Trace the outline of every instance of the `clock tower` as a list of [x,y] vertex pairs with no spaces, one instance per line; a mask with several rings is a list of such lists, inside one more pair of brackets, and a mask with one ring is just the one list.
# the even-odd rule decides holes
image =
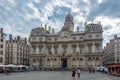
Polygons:
[[61,31],[68,31],[73,32],[74,27],[73,18],[73,17],[70,12],[66,15],[65,20],[65,22],[63,27],[62,27]]

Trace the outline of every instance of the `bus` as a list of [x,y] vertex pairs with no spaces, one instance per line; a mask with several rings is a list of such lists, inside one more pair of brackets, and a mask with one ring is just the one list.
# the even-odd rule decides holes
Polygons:
[[120,63],[115,63],[117,64],[112,64],[108,66],[108,74],[120,75]]

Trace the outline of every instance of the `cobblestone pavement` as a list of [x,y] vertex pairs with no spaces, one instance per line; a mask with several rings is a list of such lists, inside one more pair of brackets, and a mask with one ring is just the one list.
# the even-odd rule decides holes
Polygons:
[[[51,71],[46,72],[44,71],[41,71],[37,72],[25,72],[15,73],[11,73],[8,75],[6,75],[2,73],[0,73],[0,80],[73,80],[71,77],[71,72],[69,71],[70,72],[65,72]],[[120,80],[120,77],[116,76],[108,75],[103,73],[97,72],[93,74],[88,73],[90,72],[83,71],[81,74],[81,78],[80,79],[76,78],[78,77],[76,76],[75,80]]]

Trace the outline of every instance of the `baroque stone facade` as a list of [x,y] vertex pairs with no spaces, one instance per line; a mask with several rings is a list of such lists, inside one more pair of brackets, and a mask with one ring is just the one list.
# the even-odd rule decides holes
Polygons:
[[47,28],[46,24],[44,27],[46,28],[41,27],[36,28],[32,29],[30,34],[30,38],[29,38],[31,46],[30,61],[30,65],[39,68],[75,68],[79,67],[84,68],[93,67],[102,65],[102,39],[103,41],[102,32],[102,27],[100,23],[101,22],[97,22],[85,23],[85,31],[79,31],[79,27],[77,27],[77,31],[72,31],[74,30],[74,26],[73,17],[70,12],[66,15],[64,25],[61,30],[57,33],[54,33],[54,29],[53,28],[51,32],[51,27],[49,27],[49,30],[45,29]]

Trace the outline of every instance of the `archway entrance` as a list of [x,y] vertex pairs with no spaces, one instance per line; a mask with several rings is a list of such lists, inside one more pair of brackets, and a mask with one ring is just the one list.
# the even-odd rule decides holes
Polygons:
[[63,68],[67,68],[67,58],[61,58],[61,67]]

